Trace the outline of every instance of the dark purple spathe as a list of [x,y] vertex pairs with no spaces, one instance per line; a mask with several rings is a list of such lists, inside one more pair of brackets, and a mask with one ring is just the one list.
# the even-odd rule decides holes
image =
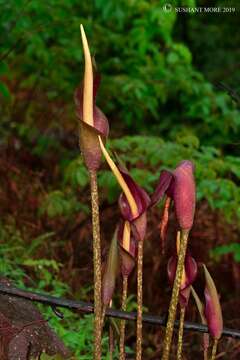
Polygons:
[[119,207],[123,218],[131,222],[139,217],[146,211],[149,206],[151,202],[151,201],[148,195],[145,190],[138,185],[132,178],[129,174],[126,169],[125,169],[121,166],[118,167],[136,203],[138,211],[136,215],[132,214],[130,206],[124,193],[121,194],[119,198]]

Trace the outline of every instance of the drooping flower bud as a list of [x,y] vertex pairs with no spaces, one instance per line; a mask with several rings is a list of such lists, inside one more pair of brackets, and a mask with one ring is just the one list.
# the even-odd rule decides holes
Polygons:
[[112,298],[115,287],[116,278],[118,269],[119,258],[118,253],[118,242],[117,240],[118,228],[117,228],[112,239],[108,255],[107,262],[105,266],[102,283],[102,297],[103,305],[108,306]]
[[180,228],[186,230],[191,229],[193,222],[195,210],[196,200],[196,194],[195,183],[193,174],[194,168],[192,162],[188,161],[182,161],[179,165],[174,171],[174,179],[173,198],[175,206],[176,215],[179,223]]
[[205,277],[205,282],[206,280],[204,293],[205,297],[205,309],[204,311],[208,326],[211,336],[215,339],[219,339],[221,336],[223,328],[223,323],[222,312],[218,294],[213,280],[205,265],[203,264],[204,271]]
[[93,75],[93,69],[91,57],[86,36],[82,25],[80,25],[85,62],[85,67],[83,84],[76,90],[75,95],[76,113],[80,121],[80,145],[84,160],[88,169],[91,170],[97,170],[100,164],[101,158],[101,150],[99,145],[98,136],[99,135],[104,139],[108,136],[109,128],[107,119],[100,109],[96,105],[96,96],[100,81],[100,75]]
[[192,226],[194,217],[196,201],[196,193],[194,177],[193,173],[194,171],[194,166],[192,162],[187,160],[184,160],[177,166],[175,170],[171,172],[164,169],[161,173],[158,185],[152,197],[152,205],[155,205],[165,194],[173,200],[175,209],[176,216],[181,230],[190,230]]

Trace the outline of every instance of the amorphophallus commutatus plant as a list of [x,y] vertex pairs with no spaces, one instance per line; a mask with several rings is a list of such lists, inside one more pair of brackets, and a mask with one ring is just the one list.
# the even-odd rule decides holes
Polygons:
[[[152,197],[152,205],[154,205],[166,195],[166,201],[168,201],[168,207],[164,206],[167,211],[170,205],[169,197],[173,201],[175,212],[181,235],[180,240],[180,248],[178,258],[175,278],[173,288],[171,300],[169,308],[169,314],[166,328],[163,351],[163,360],[168,360],[169,358],[171,344],[178,300],[184,266],[185,257],[189,233],[193,224],[196,201],[196,195],[194,175],[194,166],[192,162],[188,160],[184,160],[172,171],[163,170],[160,175],[159,183]],[[167,221],[164,221],[162,230],[163,234],[166,233]],[[168,217],[165,210],[165,218]]]
[[92,215],[93,237],[94,283],[94,360],[101,360],[101,344],[102,322],[101,283],[101,247],[100,236],[99,213],[97,175],[97,171],[100,165],[101,157],[101,150],[99,145],[98,136],[102,136],[103,142],[108,133],[109,129],[107,119],[100,109],[96,105],[96,95],[100,79],[98,75],[94,75],[93,66],[87,39],[82,25],[80,26],[85,63],[83,83],[75,92],[76,113],[79,119],[79,140],[81,152],[86,166],[89,172],[90,177],[91,195]]
[[108,120],[101,110],[96,105],[96,99],[97,93],[100,83],[100,75],[95,73],[94,72],[92,61],[86,36],[82,24],[80,28],[81,30],[82,40],[85,62],[84,78],[82,83],[75,92],[76,113],[80,121],[80,146],[87,169],[96,171],[99,168],[101,159],[101,150],[99,145],[98,136],[99,135],[104,139],[108,136],[109,130]]
[[[136,360],[141,360],[142,354],[142,279],[143,257],[143,241],[145,236],[147,223],[146,212],[151,203],[150,199],[146,192],[134,181],[126,169],[121,165],[118,166],[114,163],[106,149],[100,136],[99,137],[99,143],[104,156],[117,180],[121,188],[123,193],[120,197],[119,201],[119,205],[122,216],[125,221],[128,221],[131,226],[131,230],[137,242],[137,315],[136,347]],[[120,360],[124,359],[124,355],[121,351]],[[127,286],[123,286],[124,291],[126,287]],[[124,278],[126,282],[127,277]]]
[[123,219],[127,221],[131,224],[131,229],[135,234],[136,240],[143,240],[145,236],[146,228],[146,209],[150,206],[151,202],[150,198],[144,189],[139,186],[133,179],[127,170],[122,164],[116,165],[110,156],[106,149],[100,136],[99,137],[99,141],[102,152],[105,158],[122,190],[122,193],[119,198],[119,206]]
[[195,211],[196,199],[196,195],[194,175],[194,166],[192,162],[188,160],[183,160],[173,171],[163,170],[160,175],[159,182],[153,195],[152,196],[152,205],[154,205],[160,201],[163,197],[165,195],[169,198],[174,201],[174,207],[178,223],[181,230],[190,230],[193,224],[194,217]]

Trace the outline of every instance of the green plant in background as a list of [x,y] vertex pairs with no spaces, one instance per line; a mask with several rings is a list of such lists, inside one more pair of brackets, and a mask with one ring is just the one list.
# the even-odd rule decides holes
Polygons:
[[219,259],[224,255],[231,254],[233,255],[233,259],[238,263],[240,262],[240,244],[238,243],[231,243],[229,244],[218,246],[214,249],[211,252],[212,256],[217,260],[221,260]]
[[[158,174],[163,168],[163,164],[167,168],[172,168],[183,158],[190,158],[196,165],[196,179],[198,183],[197,194],[198,200],[207,200],[212,209],[216,209],[221,211],[229,222],[239,219],[240,215],[240,191],[238,184],[240,177],[240,158],[231,156],[224,156],[220,151],[213,147],[204,146],[200,146],[198,138],[192,136],[178,137],[175,142],[169,142],[157,137],[149,136],[125,136],[120,139],[109,140],[111,149],[121,155],[121,159],[132,168],[130,172],[136,181],[150,193],[153,192],[154,187],[158,179]],[[85,171],[84,167],[80,158],[68,162],[68,166],[63,166],[61,170],[61,197],[67,202],[72,202],[71,198],[77,196],[76,190],[69,196],[69,187],[75,190],[78,186],[78,191],[83,192],[87,185]],[[102,201],[106,200],[111,203],[117,201],[120,192],[113,175],[109,170],[101,169],[99,172],[99,185],[101,189]],[[49,195],[42,204],[42,212],[47,210],[46,203],[57,213],[58,207]],[[87,212],[86,204],[80,204],[82,210]],[[67,205],[74,210],[72,213],[77,212],[77,207]],[[144,146],[147,142],[148,146]]]
[[[40,118],[37,125],[45,134],[47,125],[50,130],[73,127],[75,122],[74,111],[71,102],[73,91],[77,84],[81,73],[79,68],[82,58],[78,34],[79,22],[83,21],[91,40],[92,48],[101,69],[104,78],[100,95],[100,102],[110,118],[114,120],[114,128],[128,128],[130,132],[163,134],[168,137],[174,138],[178,133],[198,135],[202,143],[227,148],[228,144],[238,141],[238,135],[240,124],[240,116],[237,106],[227,94],[216,89],[194,66],[199,53],[207,55],[205,50],[191,54],[191,46],[195,49],[195,44],[199,44],[203,37],[194,29],[202,24],[201,17],[195,15],[189,16],[188,24],[190,37],[194,37],[194,44],[181,36],[182,15],[178,17],[175,11],[163,12],[164,1],[148,1],[144,0],[120,1],[108,0],[107,4],[101,0],[95,0],[89,3],[84,1],[80,3],[76,0],[51,0],[47,3],[36,0],[15,0],[8,3],[1,0],[0,29],[1,33],[6,34],[0,41],[2,52],[0,60],[1,92],[5,104],[1,112],[4,126],[1,130],[6,133],[9,128],[19,133],[22,125],[20,118],[32,128],[36,126],[36,118]],[[225,39],[225,31],[218,35],[222,28],[212,26],[210,32]],[[173,4],[187,6],[187,1],[177,0]],[[46,103],[51,103],[47,113],[41,114]],[[231,17],[227,16],[226,26],[232,27]],[[198,5],[199,1],[189,1],[190,6]],[[216,77],[211,81],[222,81],[222,76]],[[214,23],[214,17],[210,13],[209,21]],[[234,56],[227,55],[233,63]],[[222,49],[223,54],[229,48],[227,43],[226,49]],[[210,37],[206,28],[205,36]],[[128,36],[123,35],[128,28]]]

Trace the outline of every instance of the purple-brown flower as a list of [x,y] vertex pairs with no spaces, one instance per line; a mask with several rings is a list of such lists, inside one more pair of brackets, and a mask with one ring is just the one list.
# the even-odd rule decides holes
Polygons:
[[133,197],[136,203],[137,207],[137,211],[134,215],[132,212],[128,201],[125,194],[123,193],[120,195],[119,200],[119,206],[122,216],[125,220],[131,221],[135,220],[145,212],[150,204],[150,199],[148,195],[145,190],[138,185],[132,178],[126,169],[122,166],[118,166],[119,170]]
[[223,322],[221,306],[219,301],[219,297],[213,280],[205,265],[203,264],[204,271],[205,277],[205,282],[206,280],[204,293],[205,297],[205,307],[204,311],[208,326],[211,336],[215,339],[219,339],[221,336],[223,328]]
[[196,197],[196,193],[194,177],[194,166],[192,162],[187,160],[184,160],[178,165],[174,171],[170,171],[164,170],[161,172],[159,182],[155,191],[152,197],[152,205],[154,205],[161,200],[161,198],[165,195],[171,198],[174,202],[175,211],[178,222],[181,230],[190,230],[193,224],[194,215],[195,211]]
[[137,240],[143,240],[145,236],[147,223],[147,219],[146,212],[151,202],[150,198],[144,189],[139,186],[132,178],[128,172],[123,166],[118,166],[119,170],[129,189],[135,201],[137,208],[137,210],[134,215],[131,210],[130,206],[125,194],[121,193],[118,203],[123,219],[130,222],[132,226],[132,230],[133,234]]
[[100,164],[101,158],[101,150],[99,145],[98,136],[99,134],[104,140],[108,135],[109,129],[108,120],[101,110],[96,105],[96,98],[97,92],[100,82],[100,74],[94,74],[93,70],[92,61],[85,33],[83,28],[81,25],[81,31],[84,54],[85,62],[85,67],[83,83],[79,86],[75,92],[75,96],[76,112],[77,116],[80,120],[80,144],[82,152],[86,165],[89,170],[97,170]]

